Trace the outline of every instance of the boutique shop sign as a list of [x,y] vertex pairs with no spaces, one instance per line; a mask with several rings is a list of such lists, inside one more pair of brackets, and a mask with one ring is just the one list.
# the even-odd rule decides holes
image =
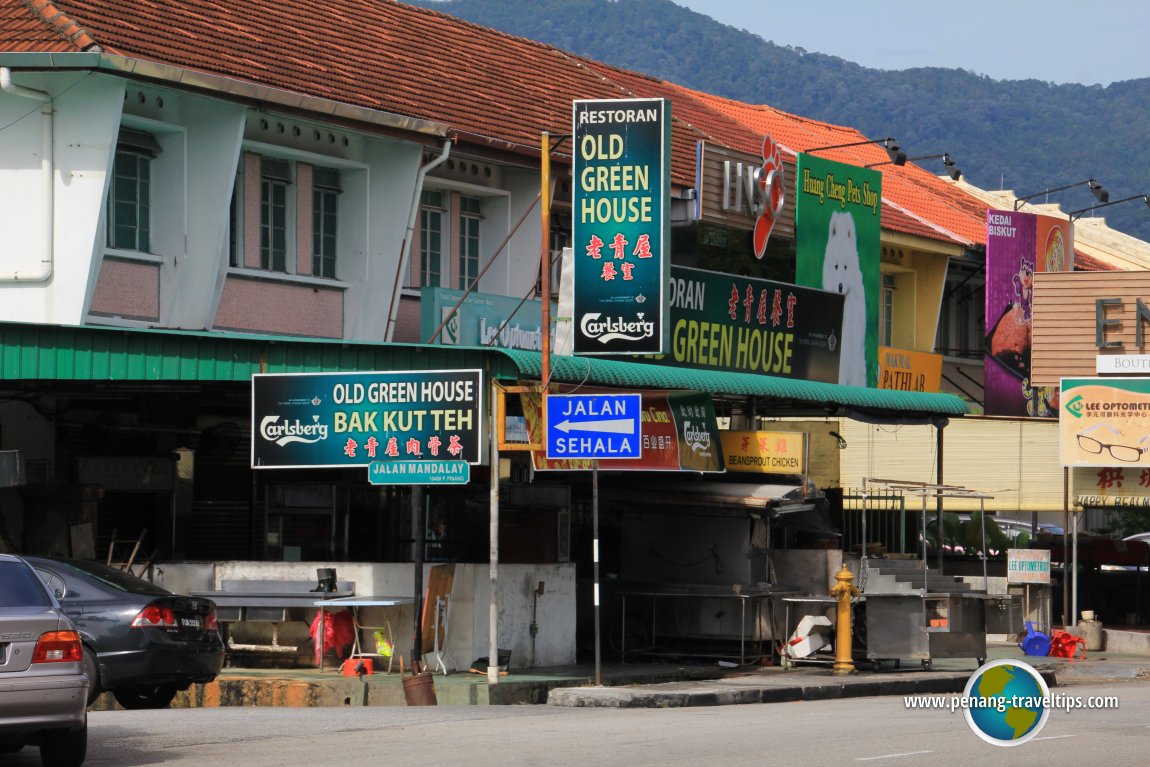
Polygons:
[[376,462],[438,460],[479,464],[482,441],[482,371],[476,370],[411,371],[254,375],[252,385],[252,441],[251,464],[253,468],[366,467]]

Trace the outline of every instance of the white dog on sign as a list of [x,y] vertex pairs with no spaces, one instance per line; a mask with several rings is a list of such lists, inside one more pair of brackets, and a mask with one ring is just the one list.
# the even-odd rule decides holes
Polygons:
[[839,384],[866,387],[867,381],[866,346],[867,314],[867,298],[860,267],[854,218],[847,212],[833,212],[830,218],[830,228],[823,266],[823,289],[841,294],[845,296],[842,331],[840,337]]

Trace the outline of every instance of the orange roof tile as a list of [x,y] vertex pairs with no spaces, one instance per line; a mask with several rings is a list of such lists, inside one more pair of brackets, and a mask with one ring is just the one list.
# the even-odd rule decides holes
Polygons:
[[[248,0],[242,4],[191,0],[0,0],[0,48],[9,51],[79,51],[98,44],[106,52],[159,62],[448,125],[464,142],[536,155],[541,132],[570,133],[571,100],[661,96],[672,100],[672,182],[693,186],[696,142],[701,139],[756,153],[766,132],[791,151],[866,140],[857,130],[790,115],[767,106],[742,104],[582,58],[534,41],[492,30],[434,11],[385,0],[348,0],[320,5],[310,0]],[[885,166],[884,177],[884,227],[950,242],[985,242],[985,205],[919,168]],[[821,153],[829,158],[860,165],[887,160],[882,147],[866,145]]]

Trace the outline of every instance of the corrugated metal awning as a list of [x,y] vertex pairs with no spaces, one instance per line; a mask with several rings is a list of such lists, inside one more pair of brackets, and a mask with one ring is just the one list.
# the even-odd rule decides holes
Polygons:
[[[228,333],[0,323],[0,380],[245,382],[257,373],[480,368],[500,380],[539,380],[543,369],[540,352],[479,347],[373,343]],[[954,395],[875,389],[743,373],[682,368],[612,359],[552,356],[551,381],[627,389],[692,390],[728,398],[753,397],[828,414],[886,416],[961,416],[967,412],[964,401]]]
[[[553,356],[551,360],[551,381],[632,389],[694,390],[727,397],[756,397],[824,408],[831,414],[838,413],[844,408],[870,412],[957,416],[966,415],[967,409],[963,400],[953,394],[908,392],[851,386],[746,373],[677,367],[589,357]],[[538,380],[542,372],[542,355],[538,352],[519,350],[502,350],[514,361],[524,377]]]

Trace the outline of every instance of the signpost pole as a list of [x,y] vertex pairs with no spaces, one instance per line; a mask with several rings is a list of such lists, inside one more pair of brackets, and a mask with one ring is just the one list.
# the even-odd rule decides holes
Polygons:
[[985,499],[980,498],[980,528],[982,552],[983,587],[984,591],[988,591],[988,576],[987,565],[988,555],[986,543],[985,522]]
[[1069,467],[1064,467],[1063,477],[1064,483],[1064,514],[1063,539],[1063,551],[1062,566],[1063,570],[1062,581],[1062,611],[1064,628],[1074,624],[1069,611],[1069,580],[1067,576],[1069,572],[1069,536],[1067,535],[1070,525],[1069,488]]
[[420,484],[411,487],[411,513],[413,532],[414,592],[414,622],[413,645],[411,652],[411,665],[414,674],[419,670],[418,664],[422,663],[422,651],[423,575],[425,556],[426,513],[424,501],[424,489]]
[[593,577],[594,581],[593,590],[594,603],[595,661],[595,671],[594,682],[596,686],[602,686],[601,671],[600,587],[599,523],[599,503],[598,460],[594,460],[592,471],[592,507],[593,529]]
[[1078,536],[1079,519],[1080,514],[1074,514],[1072,517],[1073,528],[1072,539],[1072,585],[1071,608],[1070,620],[1068,625],[1075,625],[1078,614]]
[[541,135],[541,253],[541,290],[542,296],[541,319],[541,349],[542,357],[541,380],[543,387],[543,399],[545,403],[550,377],[550,326],[551,322],[550,309],[550,213],[551,209],[550,188],[550,157],[551,149],[549,132],[545,131]]
[[[490,587],[488,661],[487,674],[488,684],[497,684],[499,680],[498,649],[498,569],[499,547],[499,503],[500,499],[499,480],[499,467],[500,463],[499,440],[500,424],[493,424],[490,430],[489,502],[490,530],[490,562],[489,567]],[[496,414],[501,412],[497,405],[500,394],[498,384],[492,376],[491,389],[491,412],[494,420]]]

